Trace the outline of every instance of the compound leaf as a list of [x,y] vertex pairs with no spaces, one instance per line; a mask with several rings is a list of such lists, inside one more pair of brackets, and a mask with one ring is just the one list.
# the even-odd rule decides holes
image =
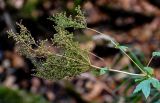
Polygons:
[[147,99],[150,93],[150,80],[148,79],[146,80],[145,80],[139,83],[136,87],[136,88],[133,93],[138,93],[136,92],[142,91],[142,92],[144,95],[146,99]]
[[159,80],[158,80],[154,78],[149,79],[151,80],[151,84],[152,84],[154,88],[159,89],[160,89],[160,84]]
[[147,99],[150,93],[151,88],[151,84],[152,84],[154,88],[159,89],[160,89],[160,84],[159,80],[156,80],[158,79],[151,77],[153,78],[149,78],[140,82],[136,87],[133,93],[138,93],[136,92],[142,91],[146,99]]

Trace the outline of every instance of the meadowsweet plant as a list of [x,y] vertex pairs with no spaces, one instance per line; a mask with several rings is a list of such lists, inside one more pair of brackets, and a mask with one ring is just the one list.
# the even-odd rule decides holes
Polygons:
[[[154,73],[152,68],[148,66],[152,60],[154,56],[160,56],[160,52],[154,52],[151,59],[147,65],[143,66],[137,58],[128,48],[128,47],[121,45],[117,42],[111,38],[107,39],[113,44],[115,48],[119,49],[122,53],[128,57],[141,72],[141,74],[137,74],[124,71],[115,70],[108,67],[98,67],[92,64],[91,63],[89,58],[88,55],[91,54],[97,57],[97,56],[93,54],[86,50],[80,48],[78,42],[74,41],[73,38],[73,33],[67,30],[67,28],[74,28],[74,30],[79,29],[87,29],[95,32],[99,34],[100,35],[106,35],[94,29],[90,28],[87,27],[86,21],[83,13],[80,9],[80,6],[75,9],[78,15],[72,16],[68,16],[65,12],[59,13],[56,14],[49,18],[51,20],[55,22],[54,29],[56,30],[56,34],[54,34],[52,39],[51,39],[53,46],[57,47],[59,50],[59,52],[54,52],[50,51],[50,47],[45,46],[47,40],[43,40],[39,42],[35,41],[26,27],[25,27],[21,24],[17,23],[18,27],[20,28],[20,32],[19,33],[15,33],[11,31],[8,31],[9,37],[11,37],[15,40],[17,45],[18,45],[20,54],[24,55],[32,60],[36,67],[37,67],[37,71],[35,75],[43,78],[53,80],[57,80],[69,77],[73,77],[89,70],[96,69],[100,70],[99,71],[100,75],[102,75],[109,71],[114,72],[127,74],[133,76],[137,76],[134,78],[138,85],[136,87],[133,93],[136,93],[142,91],[142,92],[146,98],[150,95],[151,88],[160,89],[160,82],[154,77]],[[32,47],[35,46],[34,48]],[[41,59],[39,60],[36,59]]]

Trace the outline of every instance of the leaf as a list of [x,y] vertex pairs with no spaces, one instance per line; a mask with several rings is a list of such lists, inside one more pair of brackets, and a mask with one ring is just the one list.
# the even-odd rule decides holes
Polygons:
[[159,80],[158,80],[155,78],[151,78],[144,80],[139,83],[136,87],[133,93],[138,93],[136,92],[142,91],[146,99],[147,99],[150,93],[150,89],[151,89],[150,85],[152,84],[154,88],[159,89],[160,89],[160,84]]
[[146,74],[153,75],[154,72],[152,68],[150,67],[144,67],[144,70],[148,73]]
[[120,49],[126,52],[128,48],[127,46],[118,46]]
[[100,75],[102,75],[106,73],[107,73],[108,69],[106,66],[105,68],[101,68],[100,71]]
[[151,90],[150,83],[146,84],[145,85],[145,86],[142,90],[143,93],[146,99],[147,99],[150,94],[150,88]]
[[160,56],[160,52],[153,52],[152,55],[153,57],[158,56]]
[[95,76],[99,76],[99,70],[95,69],[91,71],[91,74]]
[[152,84],[154,88],[159,89],[160,89],[160,84],[159,80],[158,80],[155,78],[151,78],[150,81],[151,79],[151,84]]
[[146,80],[145,80],[139,83],[136,87],[136,88],[133,93],[138,93],[136,92],[142,91],[146,99],[147,99],[150,93],[150,80],[148,79]]

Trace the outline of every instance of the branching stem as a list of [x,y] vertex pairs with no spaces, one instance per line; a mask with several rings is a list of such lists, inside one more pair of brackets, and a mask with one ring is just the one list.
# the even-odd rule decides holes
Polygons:
[[[114,40],[110,38],[109,41],[110,39],[111,43],[115,45],[115,47],[116,47],[122,51],[122,53],[126,55],[137,67],[137,69],[138,67],[140,71],[145,75],[147,75],[145,71],[131,58],[121,47],[120,49],[118,42],[117,44],[115,40],[114,42]],[[106,35],[96,30],[91,28],[86,28],[92,31],[96,32],[102,35]]]
[[[137,74],[124,71],[117,70],[113,69],[108,69],[108,71],[121,73],[134,76],[140,76],[144,77],[146,75],[142,74]],[[101,69],[102,68],[94,65],[92,65],[90,66],[97,69]]]

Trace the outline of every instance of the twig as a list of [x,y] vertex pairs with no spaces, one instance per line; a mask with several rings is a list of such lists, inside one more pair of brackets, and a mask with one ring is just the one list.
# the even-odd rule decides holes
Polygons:
[[105,60],[102,58],[91,52],[87,51],[87,52],[95,57],[96,57],[104,62]]
[[[147,75],[145,71],[131,58],[123,49],[119,48],[122,52],[123,53],[134,63],[143,74]],[[115,47],[118,47],[119,46],[117,42],[116,44],[116,40],[115,42],[112,38],[108,38],[107,40],[110,40],[113,45],[114,43]],[[96,30],[91,28],[86,28],[92,31],[96,32],[102,35],[106,35]]]
[[153,59],[153,56],[152,56],[149,61],[147,65],[147,67],[148,67]]
[[[123,71],[112,69],[108,69],[108,71],[121,73],[130,75],[135,76],[140,76],[144,77],[146,75],[144,74],[137,74]],[[94,65],[92,65],[90,66],[97,69],[101,69],[102,68]]]

